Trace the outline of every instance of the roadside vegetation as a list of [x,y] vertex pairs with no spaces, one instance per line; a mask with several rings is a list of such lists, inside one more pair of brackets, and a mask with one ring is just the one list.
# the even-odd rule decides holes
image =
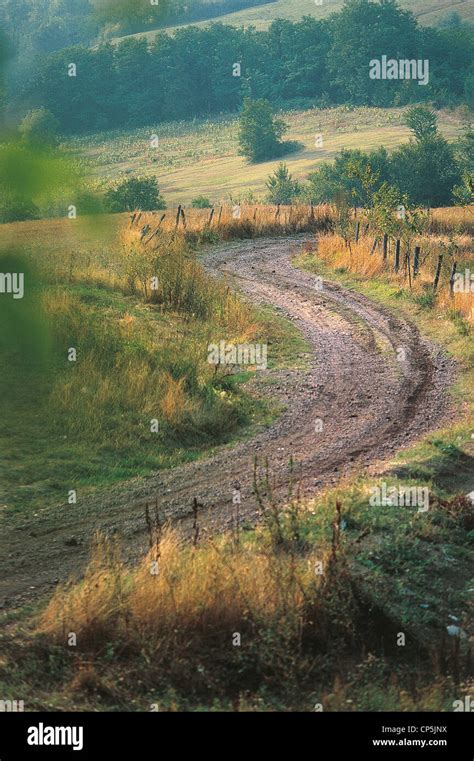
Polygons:
[[[208,344],[225,338],[229,342],[270,341],[277,333],[282,343],[273,360],[279,362],[296,355],[300,339],[281,317],[250,307],[230,291],[226,283],[207,276],[183,235],[164,232],[148,249],[140,243],[140,229],[127,226],[111,244],[98,241],[77,245],[58,254],[40,245],[17,249],[15,261],[35,288],[27,288],[21,311],[16,300],[4,318],[14,326],[21,319],[24,353],[19,357],[16,345],[2,342],[2,450],[9,453],[1,468],[3,490],[2,500],[8,510],[30,509],[53,501],[66,502],[71,477],[85,489],[130,478],[199,457],[217,444],[232,440],[247,428],[268,423],[274,413],[269,406],[244,391],[251,368],[237,375],[207,362]],[[62,221],[63,232],[72,223]],[[10,334],[20,340],[18,328]]]

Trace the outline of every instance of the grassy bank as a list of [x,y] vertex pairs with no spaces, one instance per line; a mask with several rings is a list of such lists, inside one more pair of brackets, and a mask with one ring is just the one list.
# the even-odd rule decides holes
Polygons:
[[164,233],[149,251],[123,231],[109,245],[86,242],[75,248],[42,249],[42,244],[19,246],[15,254],[18,271],[27,271],[25,298],[11,306],[12,331],[25,349],[20,355],[5,339],[2,346],[3,368],[1,382],[3,423],[0,442],[4,455],[0,468],[3,508],[7,513],[27,511],[56,502],[66,503],[70,489],[86,490],[142,475],[200,457],[214,447],[270,423],[277,408],[246,390],[246,381],[255,373],[256,367],[243,367],[239,373],[208,363],[208,345],[223,340],[233,344],[272,343],[268,369],[294,365],[305,346],[295,328],[268,309],[254,309],[230,292],[226,282],[207,276],[183,236]]

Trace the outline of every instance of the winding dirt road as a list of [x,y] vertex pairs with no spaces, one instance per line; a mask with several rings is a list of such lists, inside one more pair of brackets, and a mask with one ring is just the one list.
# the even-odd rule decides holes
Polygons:
[[278,479],[277,495],[283,499],[288,486],[290,456],[294,459],[302,493],[309,495],[352,471],[370,467],[436,425],[448,409],[446,388],[453,376],[453,365],[437,348],[428,344],[413,325],[363,296],[326,280],[320,290],[316,276],[292,267],[291,253],[300,249],[304,238],[236,242],[214,250],[204,260],[210,271],[223,273],[254,302],[271,304],[297,324],[312,350],[307,370],[265,370],[271,380],[266,392],[286,408],[274,425],[233,447],[221,447],[213,457],[97,492],[73,505],[48,507],[13,527],[3,526],[0,556],[0,565],[9,571],[0,578],[0,605],[12,607],[52,591],[55,584],[82,570],[88,556],[90,538],[96,530],[122,534],[130,561],[147,549],[144,502],[158,500],[161,512],[190,531],[192,522],[191,507],[195,496],[201,505],[199,522],[202,532],[223,530],[231,525],[233,488],[239,483],[241,492],[241,519],[254,522],[258,514],[252,491],[254,457],[267,458]]

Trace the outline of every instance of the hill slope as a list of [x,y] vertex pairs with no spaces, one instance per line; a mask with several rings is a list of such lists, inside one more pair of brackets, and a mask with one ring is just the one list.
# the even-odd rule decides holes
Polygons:
[[[69,145],[91,160],[92,170],[98,177],[109,181],[127,174],[156,175],[168,205],[187,204],[195,197],[202,194],[217,202],[250,190],[259,197],[266,192],[265,181],[278,165],[279,159],[251,165],[238,155],[238,119],[228,116],[220,119],[175,123],[167,123],[127,132],[106,132],[73,140]],[[286,113],[282,115],[289,128],[285,139],[300,143],[301,149],[282,158],[296,178],[302,179],[320,163],[331,159],[343,148],[356,148],[367,150],[383,145],[389,149],[409,139],[409,130],[404,125],[404,109],[391,109],[338,107],[331,109],[313,109]],[[449,139],[455,138],[461,124],[455,114],[443,110],[439,115],[440,130]],[[150,136],[155,133],[159,136],[159,148],[150,147]],[[320,132],[323,136],[323,148],[315,147],[315,136]]]
[[[334,12],[341,10],[343,6],[342,0],[322,0],[322,4],[316,4],[315,0],[277,0],[275,2],[248,8],[235,12],[220,16],[215,19],[197,22],[192,25],[206,26],[217,21],[218,22],[236,26],[254,26],[258,29],[267,29],[276,18],[283,18],[296,22],[304,16],[312,16],[316,18],[323,18]],[[400,6],[405,9],[411,11],[420,22],[425,25],[434,25],[442,16],[453,9],[465,20],[474,21],[474,4],[469,0],[399,0]],[[142,36],[153,38],[158,30],[153,30],[128,36]],[[170,26],[167,31],[173,31],[177,26]],[[116,41],[124,38],[117,36]]]

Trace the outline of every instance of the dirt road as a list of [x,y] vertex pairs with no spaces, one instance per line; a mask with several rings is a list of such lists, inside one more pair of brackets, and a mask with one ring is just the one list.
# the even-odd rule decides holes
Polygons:
[[257,508],[252,493],[253,457],[268,458],[280,485],[279,497],[284,497],[289,476],[289,460],[292,455],[303,493],[312,494],[354,469],[360,470],[390,455],[434,426],[447,411],[446,390],[454,369],[440,351],[423,340],[414,326],[359,294],[331,282],[320,284],[315,276],[292,267],[291,252],[300,249],[302,238],[237,242],[215,250],[206,256],[206,264],[212,272],[222,272],[254,302],[266,302],[278,308],[300,328],[312,350],[308,369],[301,371],[269,371],[273,383],[266,389],[286,407],[276,424],[234,447],[221,448],[213,457],[98,492],[75,505],[51,506],[14,527],[2,526],[1,555],[0,604],[7,608],[52,591],[55,584],[85,567],[90,539],[96,530],[121,534],[131,561],[148,547],[143,503],[157,499],[162,513],[191,530],[191,505],[195,496],[203,506],[200,511],[201,532],[228,528],[232,519],[232,498],[235,485],[240,484],[242,520],[255,521]]

